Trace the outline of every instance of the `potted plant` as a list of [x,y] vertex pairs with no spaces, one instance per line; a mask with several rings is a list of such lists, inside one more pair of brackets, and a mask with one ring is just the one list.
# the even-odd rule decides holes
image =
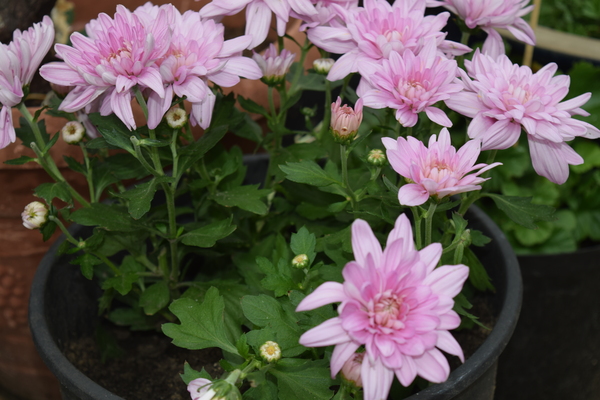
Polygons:
[[[440,384],[451,374],[447,356],[459,365],[465,354],[449,329],[476,327],[479,321],[468,311],[479,294],[497,289],[513,296],[510,318],[491,332],[506,332],[496,343],[499,352],[506,343],[518,312],[519,286],[503,285],[508,270],[496,273],[493,284],[471,245],[482,246],[490,241],[478,228],[501,242],[503,236],[473,222],[467,211],[480,196],[492,197],[514,220],[533,224],[536,219],[549,218],[549,209],[531,207],[525,199],[478,192],[491,169],[501,168],[492,156],[526,127],[530,142],[550,133],[532,130],[529,120],[541,117],[533,113],[509,118],[489,104],[531,100],[515,92],[501,95],[481,78],[485,75],[500,83],[503,69],[560,92],[566,84],[549,69],[538,75],[511,63],[493,44],[490,52],[475,51],[464,72],[453,58],[469,52],[469,47],[445,39],[439,30],[449,15],[424,16],[424,4],[390,4],[374,0],[363,7],[292,4],[289,15],[303,18],[309,41],[297,44],[301,62],[293,65],[294,55],[273,45],[263,54],[245,58],[241,52],[264,41],[270,10],[249,5],[248,31],[256,33],[224,41],[222,26],[211,19],[240,11],[218,1],[183,15],[171,6],[146,5],[133,11],[118,6],[115,16],[101,15],[88,25],[87,35],[71,35],[72,46],[54,46],[62,61],[41,67],[40,74],[54,84],[71,87],[69,94],[49,100],[49,112],[72,119],[58,135],[48,136],[20,105],[23,63],[11,65],[11,96],[3,107],[20,106],[29,125],[18,134],[37,156],[30,160],[44,165],[57,182],[36,191],[41,200],[26,207],[23,223],[48,235],[58,228],[66,235],[56,252],[74,255],[65,273],[99,281],[100,293],[74,284],[63,275],[49,275],[35,287],[48,289],[54,281],[63,293],[99,298],[99,303],[69,315],[83,329],[98,306],[106,320],[137,330],[161,329],[176,345],[193,350],[217,348],[223,357],[213,374],[187,364],[183,377],[192,398],[278,398],[301,398],[307,390],[315,398],[385,398],[390,393],[407,395],[428,385],[423,379]],[[69,167],[85,176],[90,185],[86,194],[78,193],[58,174],[46,152],[60,137],[81,147],[83,161],[68,159]],[[218,144],[228,130],[255,142],[269,154],[266,170],[258,181],[243,182],[255,164],[245,165],[239,148],[226,149]],[[534,162],[540,173],[555,181],[566,180],[563,166],[579,162],[561,140],[560,151],[547,153],[552,144],[541,141]],[[578,110],[581,100],[563,104],[559,95],[546,105],[559,131],[576,126],[580,135],[600,133],[568,115]],[[220,91],[239,82],[239,76],[262,80],[268,87],[269,107]],[[306,127],[286,126],[286,118],[305,90],[323,91],[325,104],[322,121],[312,104],[300,108]],[[32,303],[31,327],[43,329],[43,319],[67,307],[53,307],[47,290]],[[470,139],[460,146],[462,135],[450,135],[451,118],[436,103],[468,117]],[[371,33],[403,19],[411,20],[415,29],[374,42]],[[339,60],[319,59],[308,73],[300,67],[313,44],[325,52],[346,52]],[[51,359],[46,350],[74,351],[70,343],[34,333],[43,357]],[[107,356],[120,352],[113,346],[123,331],[101,328],[95,333]],[[486,357],[476,372],[493,389],[494,357]],[[45,20],[22,37],[30,47],[38,47],[37,31],[51,28]],[[444,397],[466,389],[460,366]],[[50,334],[74,334],[70,324],[49,322]],[[64,398],[92,398],[85,385],[64,392]],[[264,134],[246,112],[265,116],[269,130]],[[132,118],[132,100],[144,111],[146,126]],[[287,18],[276,8],[278,34],[284,35]],[[346,75],[356,71],[363,78],[354,92]],[[190,124],[206,129],[197,141],[190,133]],[[95,138],[87,137],[82,123],[99,133]],[[5,123],[2,137],[11,140],[11,127]],[[482,148],[493,155],[477,164]],[[343,105],[335,90],[355,106]],[[90,227],[67,229],[68,222]],[[435,393],[443,384],[420,391]],[[485,27],[493,40],[495,25]],[[56,372],[64,385],[68,374]],[[364,41],[373,45],[367,49],[356,45]],[[565,113],[554,113],[558,103]],[[190,115],[181,105],[191,104]]]

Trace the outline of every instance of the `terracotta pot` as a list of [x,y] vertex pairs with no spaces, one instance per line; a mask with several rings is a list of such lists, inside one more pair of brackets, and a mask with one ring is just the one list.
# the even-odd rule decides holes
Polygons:
[[[29,163],[18,166],[4,164],[4,161],[17,158],[23,155],[34,156],[33,151],[18,143],[14,143],[0,150],[0,188],[2,188],[2,199],[0,206],[0,386],[25,399],[52,400],[59,398],[58,384],[38,355],[34,347],[27,321],[27,309],[31,283],[39,262],[53,241],[43,242],[40,232],[26,229],[23,225],[20,214],[28,203],[36,199],[33,195],[33,189],[42,183],[52,181],[37,164]],[[83,181],[67,169],[61,155],[75,155],[78,149],[59,140],[52,150],[52,154],[64,175],[76,181]],[[61,118],[45,118],[48,133],[54,133],[61,129],[66,121]],[[20,114],[14,109],[12,118],[17,122]]]

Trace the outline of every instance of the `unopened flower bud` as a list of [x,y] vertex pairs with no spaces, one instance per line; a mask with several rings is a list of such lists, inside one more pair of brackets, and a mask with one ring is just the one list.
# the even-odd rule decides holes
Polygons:
[[31,229],[37,229],[42,227],[46,223],[48,214],[48,209],[46,205],[37,201],[35,201],[28,204],[25,208],[21,215],[22,216],[23,224],[26,228]]
[[62,137],[65,142],[69,144],[76,144],[80,142],[84,138],[85,134],[85,128],[80,122],[76,121],[68,121],[65,125],[61,130]]
[[266,341],[260,348],[260,354],[262,358],[269,362],[273,362],[279,360],[281,357],[281,350],[277,342],[270,341]]
[[202,378],[198,378],[193,380],[188,384],[187,389],[191,396],[192,400],[209,400],[213,398],[216,392],[211,388],[212,381]]
[[172,107],[166,114],[166,119],[169,126],[174,129],[179,129],[183,127],[187,122],[188,118],[187,116],[187,112],[183,109],[179,107]]
[[352,142],[356,136],[363,117],[362,110],[363,99],[358,100],[354,108],[347,105],[341,106],[341,98],[338,97],[337,101],[331,105],[331,119],[330,130],[336,142],[346,145]]
[[367,162],[372,165],[377,167],[381,167],[387,163],[387,159],[385,154],[383,150],[379,149],[372,149],[368,154],[367,158]]
[[330,70],[335,62],[335,60],[331,58],[321,58],[313,61],[313,68],[317,73],[325,75],[329,73]]
[[309,259],[307,255],[305,254],[301,254],[296,256],[292,259],[292,266],[296,268],[301,269],[308,267],[309,263]]
[[362,386],[361,369],[365,353],[355,353],[352,357],[347,360],[344,364],[341,371],[343,379],[344,379],[360,389]]
[[258,53],[254,53],[252,57],[263,73],[262,81],[270,86],[275,86],[285,82],[285,77],[295,59],[295,54],[283,49],[280,54],[275,46],[272,42],[268,49],[264,52],[264,56]]

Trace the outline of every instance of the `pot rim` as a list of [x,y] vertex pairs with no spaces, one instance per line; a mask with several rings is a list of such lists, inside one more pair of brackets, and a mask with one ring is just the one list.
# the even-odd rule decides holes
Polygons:
[[[511,337],[517,323],[522,301],[522,283],[518,260],[503,232],[480,208],[473,206],[469,209],[469,214],[480,222],[481,228],[489,233],[498,247],[506,268],[506,286],[501,303],[501,309],[496,324],[486,340],[465,363],[452,371],[447,381],[430,386],[407,398],[406,400],[413,400],[426,398],[451,399],[477,381],[498,359]],[[44,256],[35,275],[32,286],[29,307],[29,322],[34,342],[40,356],[58,379],[60,383],[74,392],[83,400],[125,400],[112,393],[89,378],[68,361],[54,341],[44,314],[46,283],[56,260],[59,246],[66,240],[63,234]],[[69,230],[76,230],[79,226],[72,226]]]

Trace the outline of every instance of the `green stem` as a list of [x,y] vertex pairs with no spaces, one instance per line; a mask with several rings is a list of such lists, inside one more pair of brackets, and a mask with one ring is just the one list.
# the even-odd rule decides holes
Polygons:
[[[93,173],[88,153],[83,142],[80,142],[79,145],[83,155],[86,168],[86,179],[88,186],[90,198],[91,203],[97,202],[96,194],[94,189],[93,180]],[[99,198],[99,193],[98,196]]]
[[[151,147],[150,150],[151,158],[153,162],[155,168],[161,176],[164,175],[162,164],[156,147]],[[147,104],[139,88],[136,85],[135,90],[135,96],[137,100],[143,111],[146,120],[148,120],[148,111]],[[153,140],[157,140],[156,139],[155,129],[148,129],[149,133],[149,138]]]
[[482,197],[480,191],[474,191],[469,194],[462,202],[458,211],[459,216],[464,216],[464,215],[468,210],[471,205],[477,200]]
[[324,117],[322,122],[321,129],[319,136],[319,139],[322,139],[327,133],[330,128],[331,122],[331,105],[332,101],[331,90],[331,85],[329,80],[325,80],[325,94],[324,113]]
[[171,267],[170,280],[177,282],[179,278],[179,266],[177,250],[177,226],[176,221],[175,198],[175,190],[168,183],[161,183],[162,187],[165,194],[167,206],[169,223],[169,236]]
[[357,209],[356,208],[356,197],[354,192],[350,186],[348,176],[348,166],[347,168],[348,155],[347,146],[340,144],[340,155],[341,161],[342,179],[342,183],[351,202],[353,210]]
[[411,207],[410,206],[414,219],[415,227],[415,231],[416,247],[419,251],[422,247],[422,231],[421,226],[422,216],[420,215],[419,208],[415,206]]
[[437,207],[437,203],[436,203],[432,201],[428,210],[426,214],[425,225],[425,241],[424,246],[427,246],[432,243],[432,227],[433,217],[435,213],[435,211]]
[[130,139],[134,147],[135,153],[138,160],[144,167],[148,171],[152,174],[156,176],[160,176],[165,175],[160,173],[147,162],[144,155],[143,154],[139,145],[139,141],[136,137],[132,135]]

